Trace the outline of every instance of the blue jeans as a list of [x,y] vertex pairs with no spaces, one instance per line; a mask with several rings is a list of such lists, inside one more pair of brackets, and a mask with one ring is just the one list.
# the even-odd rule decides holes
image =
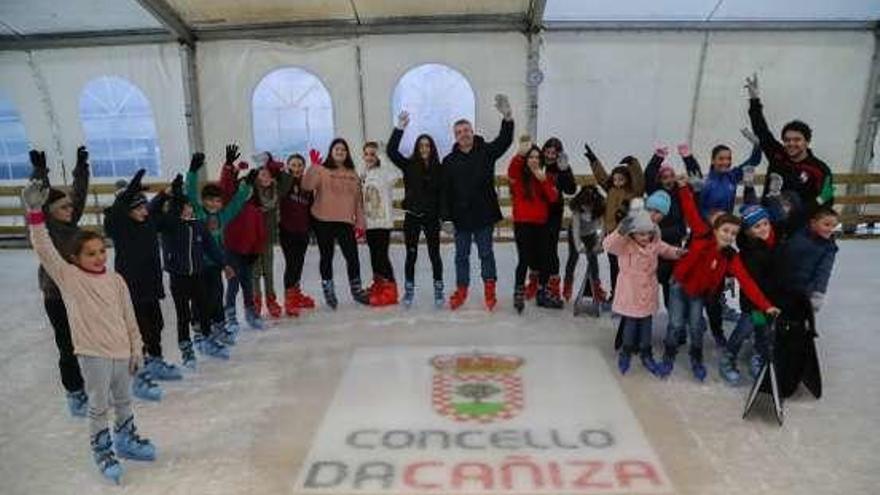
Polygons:
[[253,264],[256,257],[252,255],[243,255],[227,251],[227,264],[232,267],[236,275],[228,280],[224,307],[227,312],[235,312],[236,304],[236,300],[240,286],[243,293],[244,303],[245,308],[249,308],[253,309],[254,305],[253,292]]
[[674,355],[679,346],[679,336],[683,334],[687,325],[690,339],[690,351],[692,355],[702,358],[702,341],[705,328],[702,324],[703,299],[699,297],[691,297],[686,294],[680,284],[673,279],[670,285],[670,299],[668,308],[669,316],[669,323],[665,339],[666,353]]
[[638,318],[622,316],[621,320],[623,335],[622,334],[623,351],[632,353],[637,349],[644,353],[650,353],[652,345],[652,316]]
[[743,311],[739,319],[735,328],[728,339],[727,352],[736,357],[740,350],[742,343],[754,334],[754,345],[756,353],[765,358],[767,357],[769,350],[766,326],[755,326],[752,320],[750,311]]
[[476,243],[481,266],[481,276],[484,281],[497,279],[497,273],[493,247],[493,224],[472,230],[455,229],[455,245],[456,251],[455,255],[456,277],[457,287],[468,287],[470,282],[470,260],[471,244]]

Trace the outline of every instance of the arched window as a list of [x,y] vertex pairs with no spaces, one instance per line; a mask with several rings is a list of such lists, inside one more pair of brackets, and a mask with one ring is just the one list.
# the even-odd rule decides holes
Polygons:
[[30,174],[31,168],[28,155],[29,145],[23,123],[11,100],[4,95],[0,93],[0,180],[26,179]]
[[450,151],[454,142],[452,127],[455,121],[464,118],[473,122],[475,117],[475,96],[470,84],[461,73],[450,67],[439,64],[424,64],[411,69],[403,75],[394,90],[392,101],[392,121],[396,124],[397,116],[402,109],[410,113],[410,123],[404,135],[401,145],[401,152],[405,155],[410,155],[416,136],[425,133],[430,134],[434,139],[441,157]]
[[159,150],[155,123],[149,101],[139,88],[124,78],[112,76],[104,76],[92,80],[85,86],[81,94],[79,104],[80,117],[89,153],[93,177],[129,177],[141,168],[146,169],[148,176],[160,176]]
[[287,67],[272,71],[261,79],[254,90],[252,97],[252,111],[254,147],[256,151],[270,151],[278,160],[283,160],[288,154],[296,152],[304,155],[313,147],[325,155],[328,146],[334,137],[333,108],[330,94],[322,82],[314,74],[299,68]]

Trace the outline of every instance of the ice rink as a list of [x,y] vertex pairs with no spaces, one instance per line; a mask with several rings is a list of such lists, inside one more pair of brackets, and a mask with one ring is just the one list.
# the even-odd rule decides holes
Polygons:
[[[336,313],[322,308],[297,319],[283,319],[260,333],[245,330],[228,363],[199,357],[198,370],[187,374],[182,382],[164,383],[165,397],[160,403],[135,402],[140,431],[155,442],[160,453],[156,463],[127,462],[123,488],[107,485],[93,465],[88,445],[86,420],[68,417],[56,364],[57,352],[36,283],[36,257],[28,250],[0,250],[1,294],[0,311],[0,494],[291,494],[352,355],[361,347],[433,347],[552,346],[596,348],[608,369],[600,386],[620,389],[676,494],[874,494],[880,482],[877,454],[880,449],[880,353],[877,334],[880,317],[880,241],[842,240],[825,308],[818,316],[819,348],[826,395],[819,402],[803,391],[786,403],[786,421],[780,428],[765,409],[745,421],[740,418],[748,386],[729,387],[718,378],[718,352],[708,335],[705,344],[710,375],[705,384],[695,383],[681,355],[673,376],[661,382],[636,364],[625,378],[617,374],[612,346],[615,324],[610,318],[574,318],[568,305],[564,311],[540,310],[529,304],[523,316],[516,316],[511,304],[514,245],[497,244],[500,306],[493,315],[482,310],[482,286],[474,284],[467,306],[458,312],[436,311],[431,307],[428,257],[420,251],[417,306],[408,311],[401,308],[369,309],[354,306],[348,294],[342,266],[337,259],[336,279],[341,305]],[[162,302],[166,323],[163,340],[167,360],[179,363],[171,300]],[[320,301],[316,249],[309,249],[303,287]],[[447,286],[453,283],[452,246],[443,246]],[[403,247],[395,244],[391,253],[399,278],[402,274]],[[655,341],[665,332],[665,313],[655,319]],[[362,277],[369,276],[368,256],[362,246]],[[407,373],[406,367],[389,365],[387,373]],[[572,381],[590,388],[595,376]],[[281,256],[276,256],[276,283],[280,284]],[[394,420],[397,411],[389,406],[386,419]]]

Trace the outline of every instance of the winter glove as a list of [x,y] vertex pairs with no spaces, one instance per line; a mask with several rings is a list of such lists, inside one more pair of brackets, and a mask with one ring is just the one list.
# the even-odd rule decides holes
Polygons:
[[503,94],[497,94],[495,97],[495,106],[498,111],[502,114],[504,119],[509,120],[512,116],[512,111],[511,106],[509,100],[507,96]]
[[178,201],[182,201],[185,200],[185,196],[183,186],[184,180],[183,175],[178,173],[175,177],[171,184],[171,194],[174,199]]
[[32,167],[31,179],[38,179],[48,186],[48,176],[49,170],[46,164],[45,152],[32,150],[29,153],[30,160]]
[[759,145],[759,139],[750,128],[745,127],[740,129],[741,134],[754,146]]
[[677,146],[677,148],[678,154],[682,157],[686,157],[691,156],[692,153],[690,148],[688,144],[686,143],[682,143]]
[[519,139],[517,153],[521,156],[526,156],[531,147],[532,143],[530,135],[526,134],[522,134]]
[[357,226],[354,230],[355,237],[356,241],[360,242],[364,241],[366,236],[365,229],[358,227]]
[[244,180],[246,184],[250,185],[248,186],[253,186],[254,183],[258,174],[258,170],[254,169],[250,170]]
[[408,126],[410,119],[409,113],[406,111],[401,111],[398,116],[397,128],[403,130]]
[[129,371],[132,376],[136,375],[138,371],[142,368],[143,362],[143,356],[139,353],[132,353],[129,360]]
[[40,179],[31,179],[21,191],[21,198],[28,211],[40,210],[43,206],[48,198],[49,193],[49,189]]
[[85,146],[80,146],[77,148],[76,167],[84,166],[88,166],[89,152]]
[[309,152],[310,166],[322,165],[323,161],[321,154],[318,150],[312,148]]
[[204,153],[197,152],[192,155],[190,164],[189,169],[190,172],[197,173],[204,165],[205,161],[205,157]]
[[767,196],[773,197],[780,196],[783,185],[783,180],[782,176],[774,172],[769,174],[768,180],[767,191]]
[[124,204],[128,204],[135,195],[143,192],[144,188],[142,185],[142,179],[146,172],[144,168],[138,170],[132,178],[127,184],[124,189],[117,197],[117,201],[121,202]]
[[756,99],[760,97],[759,87],[758,82],[757,74],[753,73],[752,77],[747,77],[744,87],[747,89],[750,99]]
[[232,144],[226,146],[225,161],[226,164],[233,164],[240,156],[238,145]]
[[748,188],[754,187],[755,181],[755,166],[744,166],[742,170],[743,170],[743,186]]
[[584,154],[586,157],[590,162],[594,162],[598,160],[596,156],[591,148],[587,142],[584,146],[585,150],[585,154]]
[[824,303],[825,294],[817,291],[811,293],[810,300],[814,313],[818,313],[821,309]]
[[557,161],[557,166],[560,171],[564,171],[568,170],[570,166],[569,161],[568,155],[564,151],[559,154]]

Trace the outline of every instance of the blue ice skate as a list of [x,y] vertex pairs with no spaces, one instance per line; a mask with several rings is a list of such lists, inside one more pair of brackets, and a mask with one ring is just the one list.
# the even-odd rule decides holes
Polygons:
[[114,436],[113,441],[116,452],[120,457],[128,459],[146,461],[151,461],[155,460],[156,454],[155,446],[147,439],[142,438],[138,435],[133,420],[133,416],[130,416],[114,429]]
[[86,393],[82,390],[71,392],[67,392],[66,399],[68,409],[71,415],[75,417],[83,417],[87,416],[88,404],[88,398]]
[[153,401],[160,401],[162,397],[162,388],[152,380],[150,373],[146,370],[140,370],[135,376],[132,382],[132,394],[139,399]]
[[164,381],[172,381],[181,380],[183,376],[180,369],[175,365],[168,363],[159,357],[147,356],[145,359],[145,368],[154,379]]
[[112,481],[116,484],[120,483],[123,472],[123,468],[116,458],[112,449],[111,440],[109,429],[102,430],[91,439],[91,445],[94,461],[104,477]]

